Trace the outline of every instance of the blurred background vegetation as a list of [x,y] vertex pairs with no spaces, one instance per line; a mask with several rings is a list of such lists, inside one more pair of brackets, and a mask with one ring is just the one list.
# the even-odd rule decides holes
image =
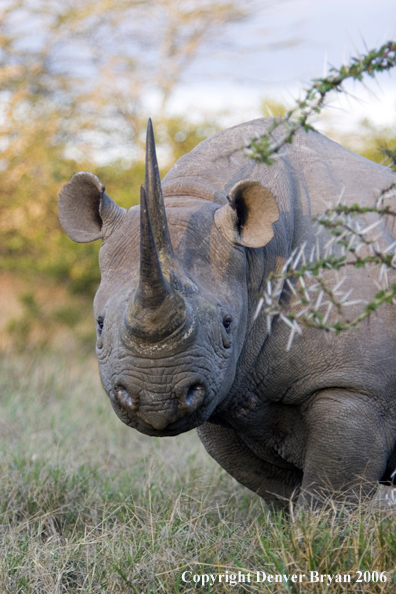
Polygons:
[[[91,304],[99,279],[97,259],[99,243],[77,245],[71,242],[61,228],[57,217],[57,202],[60,189],[76,171],[88,170],[99,176],[114,200],[126,208],[136,203],[144,174],[143,157],[145,129],[148,115],[154,118],[160,160],[163,175],[180,156],[189,151],[200,141],[221,128],[221,114],[208,116],[197,107],[197,114],[169,115],[168,103],[184,72],[202,46],[228,26],[250,16],[255,5],[237,0],[216,0],[178,3],[171,0],[96,0],[55,2],[51,0],[2,2],[0,11],[0,306],[3,314],[0,323],[0,348],[16,347],[22,349],[49,346],[72,350],[77,343],[92,351],[94,341]],[[378,144],[395,143],[394,129],[376,129],[367,120],[354,137],[341,138],[343,143],[371,159],[381,161]],[[270,99],[263,101],[262,115],[282,115],[287,107]],[[146,100],[149,95],[156,97],[155,106]]]

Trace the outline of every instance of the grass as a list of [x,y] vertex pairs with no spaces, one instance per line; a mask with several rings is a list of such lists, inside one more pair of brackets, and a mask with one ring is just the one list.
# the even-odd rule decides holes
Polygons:
[[[148,438],[126,427],[116,418],[99,383],[95,360],[88,358],[78,361],[69,356],[46,353],[32,357],[27,355],[2,356],[0,362],[0,593],[53,594],[74,592],[136,594],[200,592],[331,593],[382,593],[395,591],[396,578],[396,517],[381,515],[371,508],[333,516],[328,513],[300,515],[294,522],[280,513],[270,514],[260,499],[239,485],[208,457],[194,432],[174,438]],[[256,571],[285,575],[310,573],[351,575],[351,583],[289,582],[256,583]],[[386,572],[386,582],[364,582],[365,572]],[[231,585],[229,575],[251,572],[251,582]],[[183,571],[200,576],[201,583],[182,582]],[[215,585],[202,584],[202,575],[216,576]],[[218,583],[218,574],[227,576],[228,583]],[[362,572],[362,582],[355,582],[358,570]]]

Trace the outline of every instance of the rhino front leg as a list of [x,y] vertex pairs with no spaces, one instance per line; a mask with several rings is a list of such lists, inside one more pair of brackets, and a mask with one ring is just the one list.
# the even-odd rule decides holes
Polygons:
[[395,439],[395,428],[390,420],[389,410],[384,410],[374,396],[363,395],[348,390],[338,389],[329,389],[319,392],[311,403],[304,415],[307,428],[307,441],[302,488],[298,501],[299,506],[320,507],[329,495],[351,502],[358,502],[361,496],[371,496],[385,471],[388,459],[394,447]]
[[288,508],[289,502],[301,484],[302,472],[297,469],[295,471],[277,467],[270,463],[263,460],[254,454],[240,438],[234,429],[208,423],[206,423],[197,429],[199,437],[208,453],[234,478],[240,483],[262,497],[270,507],[277,509],[283,509]]

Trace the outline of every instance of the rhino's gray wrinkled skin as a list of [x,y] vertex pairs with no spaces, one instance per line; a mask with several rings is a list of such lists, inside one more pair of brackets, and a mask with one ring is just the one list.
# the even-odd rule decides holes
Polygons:
[[[276,319],[269,335],[265,315],[253,322],[258,296],[269,271],[279,269],[294,249],[306,241],[308,254],[316,241],[312,218],[343,194],[343,202],[372,205],[381,190],[396,182],[396,176],[389,170],[352,153],[315,132],[299,132],[293,143],[282,148],[278,161],[270,167],[250,161],[242,149],[248,139],[265,131],[269,121],[263,118],[214,135],[178,161],[162,182],[163,200],[155,156],[154,140],[149,124],[146,175],[140,206],[121,210],[105,193],[101,182],[90,173],[76,174],[60,193],[60,220],[72,240],[84,242],[102,238],[100,261],[102,281],[93,305],[98,329],[97,354],[102,383],[118,416],[128,425],[152,436],[174,435],[198,427],[198,433],[208,452],[237,480],[277,506],[297,493],[300,505],[320,491],[353,488],[369,493],[376,481],[388,479],[396,464],[396,334],[394,306],[388,305],[359,328],[337,337],[310,328],[294,339],[291,349],[286,351],[288,328]],[[347,283],[355,289],[351,299],[371,297],[375,288],[368,271],[351,268]],[[392,244],[394,232],[383,224],[383,243]]]

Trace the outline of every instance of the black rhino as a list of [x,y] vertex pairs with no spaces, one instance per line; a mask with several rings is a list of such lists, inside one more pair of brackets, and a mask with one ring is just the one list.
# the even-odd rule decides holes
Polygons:
[[[359,327],[337,337],[310,328],[294,339],[291,349],[286,351],[289,328],[276,318],[269,335],[264,314],[254,319],[257,302],[269,271],[279,269],[295,248],[306,242],[308,251],[317,239],[312,219],[342,193],[344,202],[371,205],[382,189],[395,183],[396,177],[389,169],[358,156],[316,132],[298,132],[293,143],[283,147],[276,163],[270,166],[250,160],[243,149],[247,139],[266,132],[271,119],[259,119],[215,134],[179,160],[160,183],[151,121],[148,126],[145,180],[139,205],[127,211],[110,200],[101,181],[91,173],[76,173],[60,192],[59,217],[71,240],[85,242],[102,239],[100,254],[101,283],[94,301],[100,378],[117,415],[126,424],[150,436],[171,436],[195,428],[208,453],[232,476],[274,506],[284,506],[292,496],[302,505],[320,501],[316,497],[328,491],[352,490],[352,498],[371,493],[379,481],[388,481],[396,465],[396,309],[390,304]],[[357,296],[368,296],[370,271],[351,269],[347,279]],[[393,244],[395,233],[383,223],[383,242]],[[274,136],[284,133],[279,126]]]

